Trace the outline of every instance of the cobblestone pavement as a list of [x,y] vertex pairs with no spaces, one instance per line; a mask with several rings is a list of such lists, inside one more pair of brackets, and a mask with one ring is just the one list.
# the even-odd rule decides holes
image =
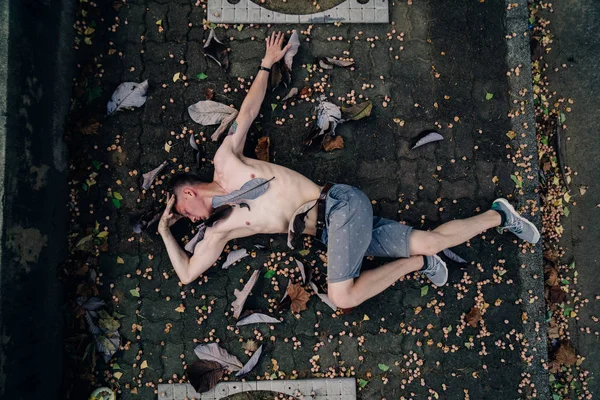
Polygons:
[[[109,251],[101,255],[102,293],[124,317],[121,330],[124,348],[114,357],[123,376],[112,378],[121,388],[120,399],[154,398],[158,382],[178,382],[185,377],[184,365],[196,360],[193,350],[198,342],[216,341],[244,362],[248,359],[240,341],[260,336],[270,347],[248,379],[263,379],[273,373],[275,359],[282,377],[354,376],[368,382],[359,392],[359,398],[525,398],[525,359],[540,365],[540,356],[533,356],[522,334],[527,317],[522,308],[518,253],[530,251],[512,237],[491,231],[454,250],[472,263],[466,267],[450,264],[449,285],[438,289],[415,275],[407,278],[345,315],[333,312],[314,295],[299,316],[285,311],[280,324],[231,328],[235,323],[230,311],[234,288],[241,288],[250,276],[248,265],[257,268],[268,262],[282,272],[291,256],[310,264],[322,272],[326,271],[318,254],[325,249],[314,243],[306,256],[288,250],[283,236],[262,236],[229,243],[246,249],[258,243],[268,247],[227,270],[220,269],[224,256],[201,280],[183,287],[179,282],[159,236],[134,234],[126,213],[162,199],[160,183],[145,193],[140,192],[140,175],[171,158],[169,171],[185,165],[195,170],[188,133],[178,140],[171,133],[181,134],[183,126],[209,137],[214,128],[203,129],[189,118],[186,107],[204,98],[205,88],[215,88],[215,100],[239,107],[245,94],[238,79],[254,76],[264,51],[264,37],[273,30],[299,29],[302,46],[294,61],[293,84],[315,83],[326,74],[301,67],[321,56],[343,56],[345,51],[357,61],[355,71],[337,68],[329,72],[331,99],[338,104],[352,92],[374,101],[373,117],[340,125],[336,131],[344,138],[345,148],[331,153],[302,154],[301,144],[311,104],[300,101],[286,110],[271,107],[287,91],[282,87],[266,95],[261,115],[249,135],[245,153],[252,156],[259,137],[270,136],[273,161],[295,169],[321,184],[327,181],[356,185],[373,199],[374,214],[403,221],[419,229],[428,229],[455,218],[468,217],[488,208],[495,197],[513,198],[511,148],[509,110],[504,19],[506,11],[504,3],[407,1],[390,3],[391,25],[287,25],[216,29],[217,37],[229,40],[231,69],[225,72],[200,51],[208,33],[203,27],[204,10],[186,0],[135,1],[123,5],[118,12],[118,28],[104,34],[109,52],[102,57],[104,101],[121,82],[150,80],[148,102],[139,110],[121,113],[105,120],[99,135],[90,137],[85,155],[108,162],[108,168],[99,174],[97,187],[119,190],[124,199],[119,210],[108,201],[97,207],[109,214]],[[282,274],[267,280],[262,275],[246,308],[268,307],[267,299],[280,299],[288,280]],[[424,129],[438,129],[446,140],[411,151],[414,138]],[[474,328],[465,323],[465,316],[477,303],[485,308],[482,321]],[[210,141],[202,142],[203,157],[210,161],[219,145]],[[195,172],[210,179],[212,166],[208,160]],[[93,225],[98,212],[81,218]],[[80,209],[87,210],[87,197],[80,195]],[[115,143],[124,151],[104,151]],[[171,139],[173,148],[166,154],[164,144]],[[172,82],[178,72],[188,80]],[[194,78],[199,72],[209,76],[204,81]],[[132,297],[130,290],[138,288],[141,297]],[[368,260],[367,267],[386,260]]]

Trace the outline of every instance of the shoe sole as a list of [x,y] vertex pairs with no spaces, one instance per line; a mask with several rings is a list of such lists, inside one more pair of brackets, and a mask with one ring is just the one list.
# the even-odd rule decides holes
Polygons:
[[524,223],[531,227],[534,233],[534,241],[528,241],[524,239],[522,239],[530,243],[535,244],[539,241],[540,238],[540,234],[536,226],[531,222],[525,218],[521,216],[507,200],[503,198],[498,199],[493,202],[497,202],[501,203],[507,207],[513,214],[515,216]]

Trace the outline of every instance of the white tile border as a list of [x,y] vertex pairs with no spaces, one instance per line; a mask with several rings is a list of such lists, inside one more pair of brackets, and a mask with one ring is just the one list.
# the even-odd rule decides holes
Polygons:
[[356,400],[356,380],[352,378],[335,378],[333,379],[313,379],[291,380],[272,380],[241,382],[221,382],[209,391],[201,394],[197,393],[190,384],[158,384],[158,400],[217,400],[238,393],[260,390],[265,391],[274,391],[290,395],[302,400]]
[[241,0],[236,4],[232,4],[225,0],[208,0],[207,20],[216,23],[330,23],[339,21],[346,23],[389,23],[389,0],[369,0],[367,4],[361,4],[356,0],[347,0],[343,3],[328,10],[310,14],[298,15],[286,14],[266,9],[249,0]]

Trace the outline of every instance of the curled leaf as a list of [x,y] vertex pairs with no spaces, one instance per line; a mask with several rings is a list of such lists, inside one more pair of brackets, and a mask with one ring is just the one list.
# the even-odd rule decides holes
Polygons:
[[270,157],[269,156],[270,139],[267,135],[263,137],[259,138],[257,146],[255,148],[255,152],[258,159],[267,162],[269,162]]
[[418,140],[411,150],[413,150],[419,147],[432,142],[439,141],[443,140],[443,136],[437,132],[433,131],[426,131],[421,134],[421,135],[425,134],[422,138]]
[[334,137],[330,136],[332,135],[327,134],[323,139],[322,145],[323,149],[327,152],[330,152],[336,149],[343,149],[344,147],[344,142],[342,137],[338,135]]
[[205,230],[206,232],[206,226],[202,226],[204,227],[200,228],[193,238],[184,246],[184,249],[188,252],[193,253],[196,245],[199,242],[204,238]]
[[200,345],[195,348],[194,352],[200,360],[215,361],[219,363],[223,366],[234,372],[240,370],[243,366],[241,362],[234,356],[230,354],[225,350],[220,347],[217,343],[210,343],[206,345]]
[[482,318],[481,313],[481,311],[479,307],[473,307],[469,313],[466,317],[466,321],[470,326],[475,328],[477,327],[479,322]]
[[148,190],[153,183],[155,179],[162,170],[164,169],[168,162],[166,159],[164,162],[154,169],[148,172],[143,174],[143,180],[142,187],[143,189]]
[[333,66],[325,62],[324,60],[320,59],[319,60],[319,64],[320,68],[327,70],[329,70],[333,69]]
[[146,103],[146,94],[149,87],[148,80],[146,80],[141,83],[129,82],[121,83],[112,94],[111,99],[108,103],[107,108],[107,116],[111,115],[117,111],[132,109],[140,107]]
[[370,116],[372,109],[372,101],[366,101],[361,103],[347,107],[342,107],[341,109],[342,113],[343,121],[354,120],[359,120],[366,117]]
[[225,368],[218,362],[214,361],[201,360],[195,362],[188,366],[186,372],[190,383],[196,391],[196,392],[201,393],[208,391],[214,387],[222,378],[224,373]]
[[562,343],[559,348],[555,354],[555,360],[559,362],[562,365],[570,366],[574,365],[577,361],[577,357],[574,349],[567,343]]
[[308,147],[312,145],[314,140],[326,134],[335,135],[335,128],[342,118],[340,109],[334,104],[324,100],[323,96],[316,108],[317,118],[316,123],[314,127],[304,140],[304,144]]
[[227,48],[215,35],[214,30],[215,29],[211,29],[207,40],[203,48],[204,55],[209,57],[219,64],[223,69],[227,70],[229,66],[229,62]]
[[275,318],[265,314],[261,313],[252,313],[242,318],[236,323],[236,327],[258,323],[278,323],[282,322]]
[[327,295],[327,294],[319,292],[317,287],[315,283],[311,281],[310,283],[309,281],[310,286],[318,297],[333,310],[336,311],[338,307],[334,305],[331,301]]
[[250,372],[256,365],[257,364],[262,353],[262,344],[243,367],[240,371],[237,372],[236,375],[238,377],[242,376]]
[[249,255],[246,249],[238,249],[240,250],[236,250],[229,253],[225,262],[222,267],[222,269],[226,269],[230,266],[236,262]]
[[244,304],[252,289],[255,285],[257,281],[260,270],[255,270],[250,278],[241,291],[237,289],[234,290],[234,294],[236,299],[232,304],[233,310],[233,314],[234,318],[238,319],[241,313]]
[[354,65],[355,62],[350,60],[345,60],[332,58],[330,57],[325,57],[325,60],[330,64],[342,67],[346,67]]
[[298,95],[299,91],[298,88],[295,87],[291,89],[290,90],[286,96],[281,100],[282,102],[287,100],[293,98]]

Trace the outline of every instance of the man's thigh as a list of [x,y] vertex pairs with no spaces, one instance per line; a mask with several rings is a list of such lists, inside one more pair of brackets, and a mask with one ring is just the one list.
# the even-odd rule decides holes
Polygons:
[[379,257],[402,258],[410,257],[412,253],[410,243],[414,241],[414,233],[417,231],[408,226],[395,221],[379,217],[373,217],[372,228],[372,236],[371,241],[365,255]]

